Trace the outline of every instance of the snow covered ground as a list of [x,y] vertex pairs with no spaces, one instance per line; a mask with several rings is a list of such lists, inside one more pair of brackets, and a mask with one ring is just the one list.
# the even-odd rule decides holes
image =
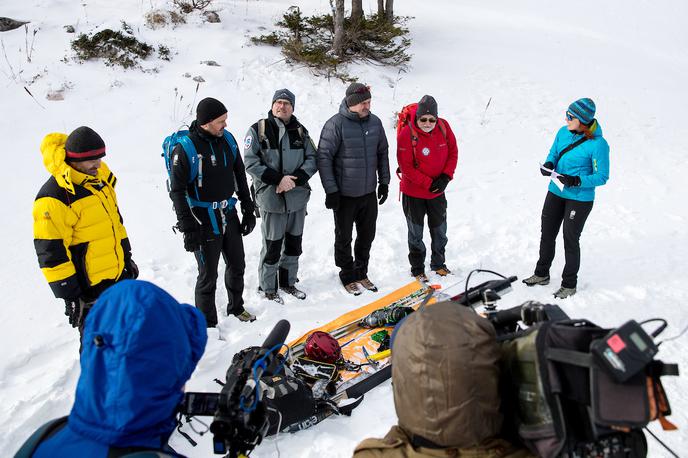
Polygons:
[[[597,103],[599,120],[611,148],[611,179],[599,192],[583,235],[579,294],[559,304],[573,317],[584,317],[606,327],[657,316],[669,319],[668,338],[688,325],[686,276],[688,265],[688,211],[685,203],[687,110],[688,42],[688,3],[678,0],[660,2],[609,0],[602,2],[438,0],[431,2],[396,1],[397,14],[410,15],[413,59],[408,73],[367,65],[353,65],[349,71],[372,86],[372,110],[387,123],[392,171],[396,167],[393,122],[394,111],[428,93],[438,99],[440,115],[448,120],[459,137],[459,164],[455,180],[448,186],[449,228],[448,266],[457,274],[443,285],[461,282],[471,269],[482,267],[521,277],[531,274],[537,255],[540,211],[548,183],[538,172],[570,101],[589,96]],[[47,177],[38,148],[44,134],[89,124],[104,137],[108,150],[106,161],[118,177],[118,197],[142,279],[153,281],[182,301],[192,302],[196,263],[170,228],[174,224],[160,152],[162,137],[190,119],[195,103],[207,95],[221,99],[229,109],[229,129],[240,139],[251,124],[267,112],[274,89],[288,86],[297,96],[295,113],[316,139],[324,122],[337,110],[346,85],[312,77],[306,69],[287,66],[276,48],[251,46],[247,37],[265,32],[291,3],[274,0],[215,0],[222,23],[202,24],[199,16],[174,29],[150,30],[144,26],[144,16],[151,8],[167,6],[162,0],[83,1],[29,0],[2,3],[1,16],[30,20],[29,34],[38,29],[29,64],[24,29],[1,33],[0,82],[5,169],[0,252],[0,323],[0,449],[6,457],[41,423],[69,412],[78,375],[78,335],[65,320],[62,303],[54,299],[38,268],[32,243],[31,207],[34,196]],[[409,282],[405,226],[394,177],[388,202],[380,208],[377,237],[372,250],[370,277],[382,291],[351,298],[339,285],[333,258],[333,221],[317,176],[306,225],[299,286],[310,294],[305,303],[288,297],[284,306],[263,301],[256,295],[260,230],[245,239],[247,256],[246,303],[259,319],[250,325],[224,319],[187,389],[218,391],[211,379],[222,378],[234,352],[261,342],[277,320],[286,317],[292,324],[291,338]],[[332,418],[309,430],[263,443],[252,456],[285,456],[312,457],[345,457],[365,437],[383,435],[396,420],[389,382],[370,393],[350,418]],[[79,33],[107,27],[118,28],[123,19],[141,40],[169,46],[175,54],[169,63],[153,59],[143,64],[147,71],[110,69],[101,62],[74,63],[64,25],[73,25]],[[685,376],[665,379],[679,432],[662,433],[657,424],[651,426],[679,455],[688,450],[688,384]],[[563,263],[560,243],[551,286],[529,289],[519,283],[501,305],[514,306],[528,299],[551,302]],[[688,368],[687,335],[661,347],[660,357]],[[195,449],[175,434],[171,445],[192,457],[211,456],[210,436],[203,436]],[[327,0],[298,1],[305,14],[328,10]],[[64,88],[64,101],[46,101],[46,92]],[[651,456],[670,456],[650,438]],[[206,79],[198,90],[186,73]],[[218,288],[218,305],[225,302],[227,293]],[[219,68],[202,64],[206,60],[217,60]],[[366,1],[367,12],[376,2]]]

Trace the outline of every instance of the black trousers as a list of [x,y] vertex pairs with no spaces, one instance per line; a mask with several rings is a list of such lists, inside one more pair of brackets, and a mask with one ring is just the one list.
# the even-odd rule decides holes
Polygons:
[[411,267],[411,272],[414,277],[425,272],[424,266],[426,253],[426,249],[423,239],[424,218],[427,214],[429,230],[431,238],[431,253],[430,266],[433,271],[445,266],[445,249],[448,241],[447,236],[447,202],[444,193],[432,199],[422,199],[404,195],[402,197],[402,206],[406,219],[408,231],[408,241],[409,253],[408,257]]
[[[336,266],[340,268],[340,279],[344,285],[367,278],[368,265],[372,243],[375,237],[378,208],[377,198],[375,192],[359,197],[341,197],[339,208],[334,211],[335,231],[335,238],[334,253]],[[352,236],[354,224],[356,228],[356,237],[353,256],[351,250]]]
[[226,216],[227,221],[223,234],[219,235],[214,234],[210,231],[203,246],[194,253],[198,264],[198,275],[195,290],[195,303],[205,316],[208,328],[217,325],[217,314],[215,304],[215,296],[220,255],[222,255],[226,266],[224,280],[228,295],[227,314],[238,315],[244,311],[243,300],[245,261],[243,242],[240,230],[240,224],[236,209],[232,209]]
[[588,216],[593,208],[593,201],[579,201],[562,198],[548,191],[543,207],[541,219],[541,237],[539,253],[539,259],[534,273],[539,276],[548,276],[550,267],[555,255],[556,238],[563,221],[563,230],[565,261],[565,265],[562,276],[562,286],[568,288],[575,288],[577,284],[577,276],[580,265],[580,250],[579,239]]

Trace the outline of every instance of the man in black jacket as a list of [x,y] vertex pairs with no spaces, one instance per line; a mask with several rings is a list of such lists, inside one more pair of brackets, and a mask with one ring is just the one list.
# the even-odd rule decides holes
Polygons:
[[[342,101],[338,113],[327,121],[321,132],[317,156],[318,169],[326,196],[326,207],[333,210],[335,221],[335,263],[340,269],[340,279],[348,293],[360,295],[359,284],[370,291],[377,291],[377,287],[367,277],[371,245],[375,236],[378,207],[387,200],[390,177],[387,139],[380,119],[370,112],[370,88],[360,83],[353,83],[346,89],[346,96]],[[352,232],[355,223],[357,234],[353,257],[351,252]],[[377,199],[375,192],[377,183]]]
[[[198,104],[196,120],[191,124],[189,138],[196,150],[196,156],[188,155],[181,143],[175,146],[171,157],[170,194],[178,220],[177,226],[184,235],[184,248],[195,255],[198,265],[198,275],[195,290],[195,305],[204,313],[208,327],[214,327],[217,323],[215,296],[219,260],[221,253],[226,263],[225,283],[228,293],[227,313],[235,316],[242,321],[254,321],[256,317],[244,309],[243,300],[245,260],[242,236],[246,236],[254,229],[256,221],[243,163],[233,136],[226,130],[227,110],[221,102],[213,98],[205,98]],[[234,192],[238,195],[243,216],[240,222],[235,206],[237,199],[233,196]]]

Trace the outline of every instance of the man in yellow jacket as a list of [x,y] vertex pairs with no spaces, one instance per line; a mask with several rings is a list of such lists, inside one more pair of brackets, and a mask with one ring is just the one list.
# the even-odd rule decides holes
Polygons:
[[44,138],[40,147],[44,164],[51,176],[39,191],[33,204],[34,242],[39,264],[55,296],[65,300],[66,306],[65,314],[69,317],[70,324],[82,331],[84,318],[93,303],[106,288],[121,280],[138,277],[138,269],[131,256],[131,248],[118,206],[114,187],[117,179],[101,159],[105,154],[105,144],[101,137],[92,128],[81,126],[68,135],[60,133],[50,133]]

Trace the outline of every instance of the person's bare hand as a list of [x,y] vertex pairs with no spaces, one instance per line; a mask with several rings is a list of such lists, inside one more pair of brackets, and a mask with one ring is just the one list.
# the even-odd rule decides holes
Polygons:
[[290,175],[285,175],[281,180],[278,186],[277,185],[276,193],[288,192],[296,186],[295,181],[297,177]]

